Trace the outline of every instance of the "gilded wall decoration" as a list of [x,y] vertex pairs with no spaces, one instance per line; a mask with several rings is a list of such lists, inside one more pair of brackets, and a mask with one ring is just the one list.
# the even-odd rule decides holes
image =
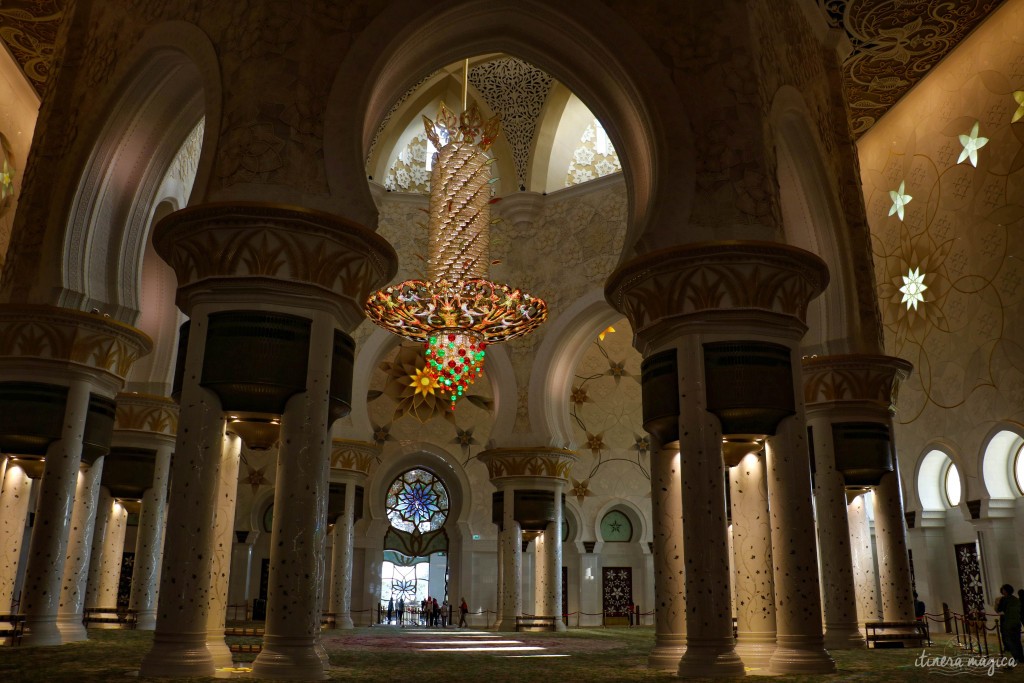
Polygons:
[[517,174],[516,186],[525,187],[530,155],[536,131],[536,125],[553,81],[552,77],[540,69],[516,57],[503,57],[472,66],[469,71],[469,82],[476,89],[493,112],[500,114],[502,131],[512,150],[513,163]]
[[569,412],[574,423],[575,440],[579,443],[580,461],[573,469],[572,493],[580,503],[594,492],[604,495],[631,495],[642,496],[649,493],[649,438],[642,426],[642,405],[640,381],[641,355],[631,346],[632,336],[628,322],[623,319],[612,326],[616,332],[605,331],[595,338],[577,367],[568,398]]
[[802,362],[804,399],[808,406],[820,403],[845,402],[861,402],[872,404],[884,411],[894,411],[898,395],[899,382],[907,378],[912,370],[912,366],[901,359],[884,356],[852,355],[838,356],[805,357]]
[[849,107],[853,132],[859,136],[867,130],[1000,4],[1002,0],[960,0],[953,2],[938,0],[816,0],[831,26],[843,29],[854,48],[843,64],[844,92]]
[[491,480],[505,478],[528,477],[558,479],[568,481],[570,471],[579,458],[574,452],[564,449],[537,447],[539,448],[499,448],[485,451],[478,456],[486,466]]
[[348,470],[367,474],[376,463],[380,462],[380,449],[376,443],[335,439],[332,441],[331,460],[331,469]]
[[[1024,180],[1024,121],[1012,122],[1018,106],[1014,93],[1024,87],[1024,43],[1017,30],[1024,18],[1024,9],[1007,4],[936,68],[859,141],[865,201],[871,231],[878,298],[884,323],[886,352],[912,362],[915,372],[901,384],[896,419],[902,426],[898,434],[905,453],[919,453],[939,428],[967,453],[981,452],[981,444],[994,420],[1021,420],[1024,415],[1024,263],[1022,259],[1024,208],[1020,189]],[[894,194],[913,198],[903,204],[903,219],[894,211]],[[976,124],[979,130],[973,139],[988,138],[986,145],[970,145]],[[962,153],[969,147],[974,149],[977,167]]]

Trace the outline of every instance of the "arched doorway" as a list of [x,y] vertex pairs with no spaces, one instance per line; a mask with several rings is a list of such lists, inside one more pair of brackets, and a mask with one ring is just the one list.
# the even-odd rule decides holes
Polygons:
[[381,567],[381,600],[388,622],[402,624],[405,620],[403,610],[415,621],[421,620],[420,607],[424,600],[431,598],[442,604],[448,600],[448,563],[449,537],[445,527],[450,509],[449,494],[444,482],[433,472],[420,466],[404,471],[393,480],[388,488],[385,501],[388,524],[384,539],[384,555]]

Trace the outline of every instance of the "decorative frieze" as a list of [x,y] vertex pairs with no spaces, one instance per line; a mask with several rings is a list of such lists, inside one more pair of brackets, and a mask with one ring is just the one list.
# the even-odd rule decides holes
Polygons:
[[176,435],[178,422],[178,406],[171,398],[162,396],[133,392],[116,394],[116,409],[114,431],[135,431],[172,436]]
[[334,439],[332,443],[331,458],[331,469],[336,470],[346,470],[366,475],[379,459],[382,447],[373,442],[368,442],[339,439]]
[[899,358],[881,355],[844,355],[807,357],[802,360],[803,373],[804,397],[808,410],[813,410],[823,404],[838,404],[883,410],[890,414],[895,412],[899,382],[907,378],[914,367],[909,362]]
[[564,449],[544,447],[531,447],[527,448],[500,448],[488,450],[480,453],[479,458],[486,466],[491,480],[520,477],[548,478],[568,482],[569,474],[573,465],[578,459],[574,452]]

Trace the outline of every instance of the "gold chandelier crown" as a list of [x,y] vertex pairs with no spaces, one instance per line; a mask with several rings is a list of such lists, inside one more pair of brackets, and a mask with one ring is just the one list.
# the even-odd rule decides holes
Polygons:
[[395,334],[424,344],[429,370],[444,393],[449,394],[452,406],[482,372],[486,344],[504,341],[530,333],[547,318],[547,306],[543,300],[515,288],[489,281],[489,236],[490,206],[498,200],[492,197],[491,158],[486,153],[501,130],[498,116],[485,120],[475,105],[469,107],[458,117],[442,103],[435,121],[423,116],[427,136],[437,151],[432,168],[427,227],[428,237],[427,280],[410,280],[378,290],[366,301],[365,310],[372,321]]

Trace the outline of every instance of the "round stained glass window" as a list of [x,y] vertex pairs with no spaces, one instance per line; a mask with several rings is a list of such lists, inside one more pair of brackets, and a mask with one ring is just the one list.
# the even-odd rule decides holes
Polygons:
[[397,529],[411,533],[415,530],[424,533],[441,528],[445,523],[449,510],[449,502],[448,493],[442,481],[429,471],[422,469],[412,469],[397,477],[388,489],[386,500],[387,513],[391,526]]

